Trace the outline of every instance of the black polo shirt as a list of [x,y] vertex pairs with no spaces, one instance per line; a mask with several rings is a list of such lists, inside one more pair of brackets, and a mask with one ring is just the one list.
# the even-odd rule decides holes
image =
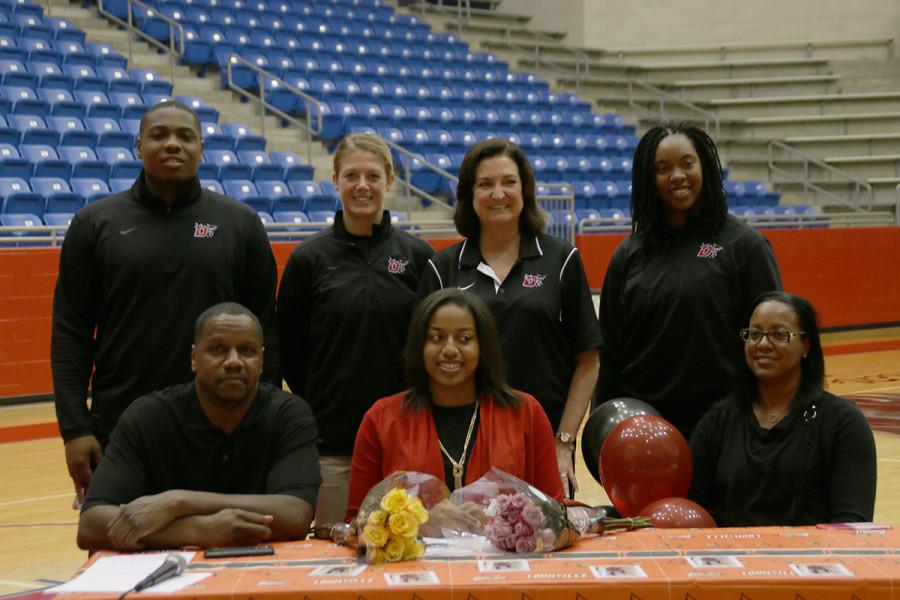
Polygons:
[[438,252],[430,261],[420,285],[420,297],[450,286],[474,293],[484,300],[495,317],[500,333],[508,380],[513,387],[534,395],[545,409],[554,430],[558,429],[579,352],[599,346],[600,336],[599,327],[583,265],[577,249],[560,239],[540,233],[537,237],[521,236],[519,257],[504,281],[500,281],[492,269],[482,258],[478,240],[471,238]]
[[82,510],[98,505],[128,503],[139,497],[176,489],[233,494],[284,494],[300,498],[314,507],[320,482],[315,421],[307,404],[300,398],[267,384],[261,384],[258,395],[237,428],[229,436],[211,424],[200,406],[193,382],[170,387],[137,399],[123,414],[113,432],[104,457],[92,478]]

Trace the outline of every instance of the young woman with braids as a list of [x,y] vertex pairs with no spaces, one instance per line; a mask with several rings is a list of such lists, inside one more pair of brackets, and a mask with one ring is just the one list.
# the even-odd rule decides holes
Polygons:
[[710,404],[729,395],[734,385],[735,346],[732,340],[749,305],[763,292],[781,289],[781,278],[771,245],[763,236],[728,213],[717,149],[709,136],[697,127],[677,121],[655,126],[644,135],[636,149],[633,163],[632,208],[632,234],[617,247],[608,267],[602,290],[599,315],[602,334],[600,378],[597,401],[626,396],[649,402],[687,437]]

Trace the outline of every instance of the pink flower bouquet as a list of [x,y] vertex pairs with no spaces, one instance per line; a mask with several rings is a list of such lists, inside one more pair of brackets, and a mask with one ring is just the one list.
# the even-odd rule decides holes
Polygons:
[[600,533],[612,529],[630,529],[650,526],[649,518],[611,519],[589,507],[573,507],[571,518],[564,504],[523,481],[497,468],[492,468],[479,480],[452,493],[451,501],[457,504],[473,503],[481,505],[487,518],[483,533],[494,546],[505,551],[520,553],[547,552],[569,547],[584,533]]

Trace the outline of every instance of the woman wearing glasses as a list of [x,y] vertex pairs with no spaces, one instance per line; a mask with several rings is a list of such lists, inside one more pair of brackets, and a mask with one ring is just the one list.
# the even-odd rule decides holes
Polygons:
[[711,404],[729,395],[733,389],[735,358],[731,340],[751,302],[761,293],[782,288],[779,270],[768,240],[728,212],[717,149],[709,136],[697,127],[679,121],[655,126],[643,136],[635,152],[633,164],[632,234],[618,245],[607,269],[600,300],[599,318],[601,329],[599,402],[623,396],[637,398],[652,405],[687,437]]
[[690,440],[694,461],[692,486],[688,496],[708,509],[722,526],[805,525],[829,522],[865,522],[873,519],[876,484],[876,456],[873,435],[861,411],[851,402],[824,391],[824,361],[815,310],[807,300],[792,294],[770,291],[755,300],[747,328],[741,330],[744,359],[738,373],[738,386],[734,395],[713,407],[700,421]]

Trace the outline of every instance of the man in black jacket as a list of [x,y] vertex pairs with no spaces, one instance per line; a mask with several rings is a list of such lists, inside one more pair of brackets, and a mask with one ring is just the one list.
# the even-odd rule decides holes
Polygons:
[[[136,397],[191,379],[189,350],[193,322],[204,309],[222,301],[236,301],[248,307],[264,325],[266,355],[264,381],[281,386],[274,317],[276,266],[265,230],[254,210],[232,199],[201,188],[197,174],[203,150],[199,119],[185,104],[165,101],[150,108],[142,119],[136,150],[144,169],[131,188],[86,206],[73,218],[61,251],[59,274],[54,297],[51,357],[58,424],[65,444],[66,460],[79,503],[119,415]],[[89,383],[91,388],[90,408],[86,400]]]

